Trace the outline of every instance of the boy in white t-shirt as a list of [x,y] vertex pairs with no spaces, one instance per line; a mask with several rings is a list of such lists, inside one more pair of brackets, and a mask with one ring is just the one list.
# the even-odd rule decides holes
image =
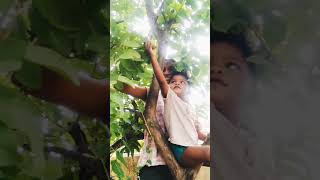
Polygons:
[[258,171],[256,154],[255,135],[249,132],[242,122],[251,116],[245,112],[250,101],[254,101],[255,97],[255,89],[254,78],[256,74],[256,65],[246,60],[252,53],[248,45],[244,36],[240,34],[234,34],[227,32],[213,31],[211,38],[211,61],[210,65],[211,75],[211,123],[215,136],[213,146],[214,154],[213,158],[214,164],[214,171],[213,178],[221,180],[231,180],[235,179],[240,180],[263,180],[267,178]]
[[179,72],[174,73],[168,83],[165,77],[152,49],[152,46],[150,42],[146,42],[146,49],[149,53],[151,57],[151,61],[155,75],[157,79],[160,86],[161,92],[164,99],[164,116],[166,128],[169,134],[169,138],[170,146],[175,157],[180,164],[186,167],[193,167],[202,163],[210,164],[210,146],[207,145],[203,146],[199,146],[198,139],[205,141],[206,135],[201,132],[193,108],[185,101],[185,97],[188,86],[188,77],[185,73]]

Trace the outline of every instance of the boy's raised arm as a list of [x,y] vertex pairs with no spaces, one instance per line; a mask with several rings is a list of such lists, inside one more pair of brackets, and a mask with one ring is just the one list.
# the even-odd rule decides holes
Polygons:
[[154,72],[155,75],[159,84],[161,91],[162,95],[164,98],[167,97],[167,93],[169,88],[168,85],[168,84],[161,68],[153,51],[151,41],[147,41],[145,44],[145,48],[149,54],[150,56],[151,62]]

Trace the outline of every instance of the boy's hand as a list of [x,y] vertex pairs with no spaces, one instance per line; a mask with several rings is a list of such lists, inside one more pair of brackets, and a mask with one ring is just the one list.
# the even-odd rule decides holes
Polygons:
[[151,40],[148,40],[144,43],[146,52],[151,56],[154,55],[152,44]]

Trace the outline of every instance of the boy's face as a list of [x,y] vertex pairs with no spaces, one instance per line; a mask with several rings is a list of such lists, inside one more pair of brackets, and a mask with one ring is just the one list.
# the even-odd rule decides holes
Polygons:
[[211,63],[210,67],[211,71],[211,89],[213,93],[211,96],[211,101],[213,101],[216,107],[222,108],[226,108],[232,106],[242,96],[249,78],[249,70],[246,62],[241,51],[237,48],[232,45],[225,42],[218,42],[211,45]]
[[181,75],[174,75],[171,79],[169,83],[170,89],[171,89],[180,97],[182,97],[184,94],[186,90],[188,85],[187,81],[185,77]]
[[163,73],[167,81],[168,83],[170,79],[174,70],[174,65],[171,63],[165,63],[163,71]]

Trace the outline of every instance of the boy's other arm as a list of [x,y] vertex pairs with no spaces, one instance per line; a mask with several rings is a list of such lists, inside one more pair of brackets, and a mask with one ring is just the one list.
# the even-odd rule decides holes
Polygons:
[[207,136],[208,135],[204,133],[199,130],[197,130],[198,135],[198,139],[204,141],[206,140]]
[[145,45],[145,47],[150,56],[152,67],[153,67],[154,73],[159,84],[161,91],[163,97],[166,98],[167,96],[168,88],[169,90],[168,84],[161,68],[157,60],[153,51],[151,41],[147,41]]
[[80,85],[78,86],[67,80],[60,75],[44,67],[42,69],[42,88],[35,90],[29,90],[25,87],[13,76],[12,80],[14,84],[18,85],[21,89],[27,93],[39,98],[43,99],[49,102],[64,105],[78,112],[91,116],[96,117],[100,117],[104,119],[107,117],[109,110],[108,104],[109,98],[109,89],[107,80],[99,80],[92,78],[87,75],[83,73],[77,75],[80,81]]
[[206,140],[207,136],[208,135],[204,133],[202,127],[201,123],[199,122],[198,117],[197,119],[195,114],[193,115],[195,118],[195,127],[198,135],[198,139],[204,141]]
[[133,96],[133,97],[141,99],[145,101],[147,98],[147,89],[148,88],[135,86],[133,87],[129,85],[124,83],[122,89],[117,89],[123,93]]

